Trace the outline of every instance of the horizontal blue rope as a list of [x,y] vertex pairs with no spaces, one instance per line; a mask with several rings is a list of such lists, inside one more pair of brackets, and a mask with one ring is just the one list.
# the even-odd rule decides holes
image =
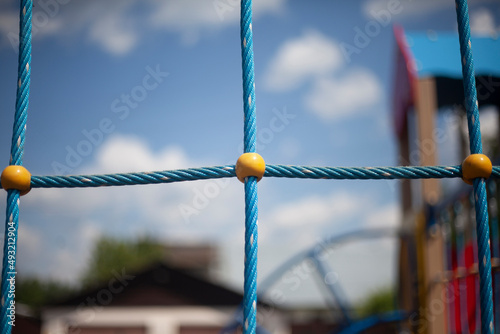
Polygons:
[[234,169],[234,165],[228,165],[226,166],[221,166],[197,168],[172,170],[168,171],[143,172],[94,175],[56,176],[31,176],[31,188],[82,188],[89,187],[112,186],[139,185],[180,182],[185,181],[233,177],[236,176]]
[[[236,177],[234,165],[219,166],[163,171],[91,175],[57,176],[32,176],[31,183],[31,188],[79,188],[109,186],[142,185],[221,178]],[[411,166],[389,167],[322,167],[302,166],[266,165],[265,177],[298,178],[309,179],[366,180],[389,179],[412,179],[435,178],[462,178],[461,166]],[[493,167],[492,178],[500,178],[500,166]]]
[[500,178],[500,166],[494,166],[490,178]]
[[415,166],[385,167],[319,167],[297,166],[273,165],[266,165],[266,169],[265,176],[272,177],[304,178],[317,179],[337,179],[341,180],[350,179],[410,179],[433,178],[454,178],[462,176],[461,170],[461,166]]

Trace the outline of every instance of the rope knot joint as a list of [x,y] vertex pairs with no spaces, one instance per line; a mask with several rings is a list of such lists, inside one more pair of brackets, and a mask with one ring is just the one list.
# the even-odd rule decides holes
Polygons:
[[19,190],[20,195],[25,195],[30,191],[31,187],[31,174],[25,167],[18,165],[11,165],[6,167],[1,174],[0,179],[2,188],[6,190],[10,190],[12,189]]
[[462,166],[462,179],[468,184],[472,185],[475,178],[482,178],[486,179],[489,178],[492,172],[492,164],[490,160],[486,155],[482,154],[471,154],[463,161]]
[[246,177],[252,176],[257,178],[257,182],[261,180],[265,172],[265,162],[263,158],[259,154],[255,153],[243,153],[238,159],[236,163],[235,170],[237,177],[240,181],[244,183]]

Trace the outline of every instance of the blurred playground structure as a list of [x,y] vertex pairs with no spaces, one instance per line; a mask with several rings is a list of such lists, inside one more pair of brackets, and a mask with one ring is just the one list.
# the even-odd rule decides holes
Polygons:
[[[132,276],[120,272],[105,286],[49,307],[44,314],[42,330],[47,333],[84,333],[88,334],[117,333],[164,333],[205,334],[217,332],[225,325],[225,332],[266,333],[266,326],[273,326],[275,333],[309,333],[312,327],[292,330],[285,311],[276,308],[273,316],[263,317],[263,324],[259,324],[259,310],[269,309],[269,303],[257,299],[258,293],[290,266],[305,259],[311,259],[323,280],[330,271],[316,246],[287,262],[257,288],[257,207],[257,182],[264,177],[319,179],[401,179],[401,203],[403,218],[400,231],[393,231],[400,239],[398,294],[398,310],[364,319],[354,319],[342,300],[338,284],[326,285],[342,318],[333,326],[320,329],[325,332],[348,333],[376,333],[384,323],[395,325],[394,330],[404,333],[476,333],[495,333],[494,317],[500,317],[500,278],[497,273],[500,262],[497,180],[500,175],[500,167],[492,165],[483,153],[479,117],[480,108],[495,110],[498,124],[500,73],[500,44],[497,38],[470,38],[467,1],[457,1],[458,34],[408,33],[395,27],[396,51],[394,94],[394,118],[399,147],[399,167],[326,167],[267,165],[256,152],[256,123],[252,36],[252,2],[243,0],[241,6],[241,35],[244,106],[244,152],[235,165],[229,165],[166,171],[74,176],[33,176],[22,166],[31,70],[31,23],[32,1],[21,0],[21,16],[18,90],[12,149],[11,164],[2,174],[2,187],[8,190],[2,285],[2,333],[11,333],[15,316],[15,269],[20,197],[33,188],[72,188],[138,185],[237,177],[245,186],[245,279],[243,296],[174,268],[160,264],[142,273],[131,283]],[[360,231],[331,237],[327,243],[334,243],[339,239],[355,237],[384,236],[386,231]],[[491,160],[498,158],[498,125],[496,137],[485,145]],[[88,293],[102,299],[99,312],[88,301]],[[451,136],[456,136],[458,144],[456,153],[444,145]],[[115,297],[115,291],[131,284],[126,293]],[[439,166],[444,158],[451,160],[454,165]],[[467,119],[469,141],[463,125]],[[453,121],[443,123],[442,115]],[[227,315],[236,308],[235,316]],[[474,73],[473,48],[476,68]],[[463,165],[455,164],[466,159]]]

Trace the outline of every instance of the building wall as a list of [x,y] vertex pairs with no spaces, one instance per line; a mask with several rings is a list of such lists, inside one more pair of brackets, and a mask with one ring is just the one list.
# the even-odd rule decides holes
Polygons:
[[[227,325],[231,321],[234,314],[234,308],[186,307],[162,307],[93,307],[77,308],[73,307],[51,308],[45,310],[42,315],[42,334],[117,334],[113,330],[130,330],[122,334],[210,334],[215,330]],[[265,317],[262,325],[273,333],[280,334],[290,334],[289,330],[286,325],[284,318],[276,311],[273,316]]]
[[81,327],[75,328],[75,332],[82,334],[147,334],[145,327],[136,327],[138,328],[130,327],[120,327]]

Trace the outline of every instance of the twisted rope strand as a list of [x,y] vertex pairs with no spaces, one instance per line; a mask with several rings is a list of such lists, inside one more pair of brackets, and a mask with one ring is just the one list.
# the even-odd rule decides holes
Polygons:
[[244,152],[256,152],[256,111],[255,94],[254,71],[253,37],[252,28],[252,0],[241,0],[241,42],[242,64],[243,95],[244,117]]
[[[23,158],[26,128],[30,89],[31,61],[32,1],[28,0],[22,0],[20,4],[19,42],[18,75],[16,101],[11,148],[10,164],[15,165],[23,165]],[[15,323],[15,302],[14,298],[15,292],[16,262],[18,231],[20,194],[18,190],[9,190],[7,196],[6,220],[5,227],[2,268],[2,274],[1,295],[2,305],[1,334],[10,334]]]
[[[33,176],[31,182],[33,188],[60,188],[114,186],[167,183],[207,179],[235,177],[234,165],[220,166],[152,172],[69,176]],[[395,167],[323,167],[301,166],[267,165],[265,177],[305,178],[310,179],[347,179],[352,180],[387,179],[454,178],[462,176],[461,166]],[[20,15],[18,79],[10,163],[22,166],[30,88],[31,60],[32,0],[21,0]],[[256,333],[257,278],[258,210],[257,181],[255,177],[248,177],[245,181],[245,240],[244,333]],[[491,265],[486,188],[484,179],[474,179],[474,186],[477,229],[480,284],[482,333],[490,333],[494,332],[491,275]],[[256,116],[252,22],[252,0],[241,0],[241,42],[244,116],[244,152],[256,152]],[[467,0],[456,0],[465,97],[465,103],[470,137],[469,142],[472,153],[482,153],[480,125],[470,35]],[[7,308],[15,302],[9,291],[15,290],[15,272],[19,214],[19,191],[9,189],[7,199],[6,222],[1,291],[2,295],[2,334],[10,334],[12,329],[8,316],[11,311]],[[492,177],[500,179],[500,167],[493,167]]]
[[21,0],[20,17],[19,48],[18,67],[18,83],[16,99],[16,106],[13,129],[13,133],[11,145],[11,159],[10,163],[14,165],[22,165],[22,160],[24,149],[26,126],[30,88],[31,66],[31,35],[32,1]]
[[453,178],[462,177],[461,166],[418,166],[396,167],[321,167],[299,166],[271,165],[266,165],[266,171],[264,176],[296,178],[327,179],[352,179],[364,180],[373,179],[409,179],[432,178]]
[[[478,242],[478,256],[480,283],[480,293],[481,323],[482,333],[494,333],[493,306],[493,293],[492,288],[490,242],[489,229],[488,223],[487,198],[484,179],[475,179],[473,185],[474,185],[477,238]],[[462,64],[462,71],[465,101],[465,105],[467,113],[469,136],[470,153],[482,153],[481,132],[474,69],[474,63],[472,55],[472,47],[470,39],[470,31],[468,7],[467,0],[456,0],[456,7],[460,48]]]
[[3,247],[2,278],[1,288],[2,294],[2,334],[10,334],[13,326],[15,317],[15,301],[14,296],[15,292],[16,266],[16,254],[18,233],[19,211],[19,191],[15,190],[9,190],[7,194],[6,222],[5,226],[4,249]]
[[257,304],[257,274],[258,232],[258,210],[257,179],[254,177],[247,177],[245,181],[245,250],[244,273],[244,321],[243,323],[244,333],[255,333],[257,326],[256,312]]
[[[91,175],[55,176],[32,176],[31,183],[31,188],[81,188],[111,186],[142,185],[213,179],[236,177],[234,164],[219,166],[163,171]],[[266,165],[265,177],[291,178],[314,179],[361,180],[421,179],[426,178],[462,178],[461,166],[417,166],[395,167],[325,167],[303,166],[271,165]],[[494,166],[491,178],[500,178],[500,166]]]
[[[258,212],[257,179],[254,177],[247,177],[245,180],[245,258],[244,281],[244,314],[243,333],[255,334],[257,326],[256,316],[257,296],[257,257],[258,245],[257,241],[258,235],[257,222]],[[241,12],[240,20],[242,65],[244,120],[244,153],[252,153],[256,151],[256,111],[255,94],[254,71],[253,36],[252,31],[252,0],[241,0]]]
[[224,166],[219,166],[176,170],[132,173],[89,175],[61,176],[32,176],[31,183],[32,188],[71,188],[76,187],[80,188],[108,186],[142,185],[151,184],[168,183],[209,179],[235,177],[234,165],[226,165]]

